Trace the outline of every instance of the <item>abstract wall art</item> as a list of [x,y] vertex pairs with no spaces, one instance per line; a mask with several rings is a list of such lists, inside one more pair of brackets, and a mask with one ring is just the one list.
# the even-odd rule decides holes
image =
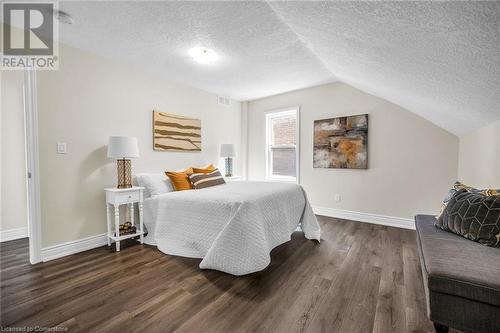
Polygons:
[[314,121],[314,136],[313,159],[313,166],[316,168],[335,168],[358,169],[366,169],[368,166],[368,113],[361,115],[357,115],[318,120]]
[[165,151],[182,151],[186,152],[193,151],[201,151],[201,120],[163,112],[153,111],[153,146],[154,150]]

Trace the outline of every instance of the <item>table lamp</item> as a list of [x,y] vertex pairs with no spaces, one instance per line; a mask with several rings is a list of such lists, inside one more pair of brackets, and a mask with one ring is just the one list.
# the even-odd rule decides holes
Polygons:
[[233,169],[232,164],[232,159],[235,155],[234,145],[232,144],[221,144],[220,147],[220,157],[224,157],[225,159],[225,176],[227,177],[231,177],[233,172],[232,169]]
[[138,141],[136,137],[116,136],[110,136],[109,141],[107,154],[108,158],[113,158],[117,159],[117,175],[118,183],[117,188],[131,188],[132,186],[131,158],[135,158],[139,157]]

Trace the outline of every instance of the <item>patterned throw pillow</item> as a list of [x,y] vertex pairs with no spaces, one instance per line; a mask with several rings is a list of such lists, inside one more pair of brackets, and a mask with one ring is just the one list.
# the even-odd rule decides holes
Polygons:
[[478,191],[471,192],[466,189],[461,189],[455,193],[449,201],[444,211],[438,219],[436,223],[436,227],[462,236],[466,238],[488,246],[497,246],[500,241],[500,195],[488,196]]
[[189,178],[193,187],[193,188],[198,189],[209,187],[222,184],[226,184],[223,178],[218,169],[215,169],[215,170],[209,173],[196,173],[189,175]]
[[435,218],[439,218],[442,214],[446,207],[449,201],[456,192],[463,189],[469,192],[473,192],[480,193],[487,196],[491,196],[500,195],[500,189],[486,189],[480,190],[464,184],[458,181],[454,183],[453,188],[449,191],[447,195],[443,200],[440,211],[437,217]]

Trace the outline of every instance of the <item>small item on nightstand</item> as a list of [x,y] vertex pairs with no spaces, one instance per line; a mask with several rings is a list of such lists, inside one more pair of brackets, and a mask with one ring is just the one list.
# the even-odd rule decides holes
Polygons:
[[124,224],[120,224],[119,229],[119,236],[131,234],[135,234],[136,232],[136,226],[132,225],[132,223],[130,222],[125,222]]

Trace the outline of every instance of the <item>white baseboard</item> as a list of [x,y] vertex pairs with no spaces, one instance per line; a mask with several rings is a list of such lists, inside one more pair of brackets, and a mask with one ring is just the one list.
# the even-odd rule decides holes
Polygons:
[[315,214],[319,215],[350,220],[369,223],[389,226],[402,228],[409,229],[415,229],[415,224],[413,219],[389,216],[374,214],[359,212],[345,210],[325,207],[313,206],[312,207]]
[[52,246],[48,247],[42,249],[42,261],[44,262],[52,260],[80,252],[88,250],[102,246],[107,244],[107,237],[105,233],[98,235],[89,237]]
[[28,237],[28,231],[26,227],[21,227],[23,228],[18,228],[0,231],[0,242],[2,242],[19,239]]

